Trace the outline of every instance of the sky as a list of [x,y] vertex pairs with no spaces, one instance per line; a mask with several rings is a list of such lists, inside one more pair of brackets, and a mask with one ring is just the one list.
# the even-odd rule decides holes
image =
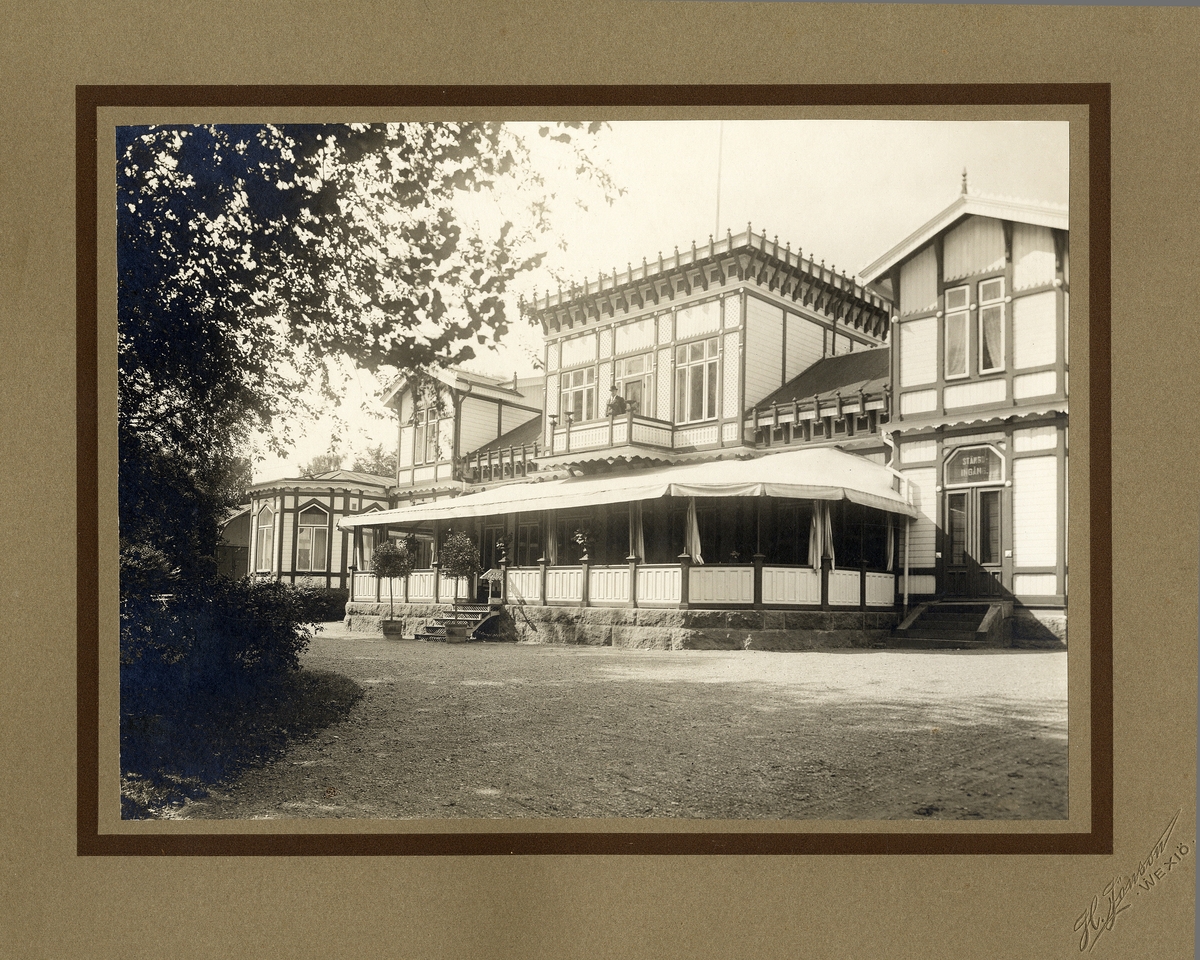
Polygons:
[[[553,239],[542,268],[520,279],[513,290],[526,296],[557,287],[554,275],[580,280],[652,259],[707,242],[709,235],[752,228],[854,275],[953,201],[960,192],[965,168],[971,193],[1068,204],[1068,123],[1031,121],[724,120],[612,122],[593,155],[624,191],[612,205],[592,201],[585,212],[569,202],[574,187],[570,181],[549,181],[560,194]],[[369,374],[347,371],[347,395],[338,412],[350,429],[341,444],[343,450],[376,443],[395,444],[395,426],[375,399],[379,386]],[[326,417],[309,425],[287,457],[266,456],[255,465],[255,480],[294,476],[300,466],[328,448],[333,419]],[[541,330],[514,329],[499,352],[482,353],[468,367],[502,376],[533,373],[529,356],[541,342]],[[516,125],[536,145],[536,124]]]

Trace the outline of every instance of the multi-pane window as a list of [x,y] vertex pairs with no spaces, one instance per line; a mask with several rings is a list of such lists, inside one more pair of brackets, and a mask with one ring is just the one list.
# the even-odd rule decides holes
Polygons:
[[314,505],[299,513],[297,529],[297,545],[296,570],[321,572],[326,571],[328,535],[328,513]]
[[269,506],[265,506],[258,512],[256,530],[256,570],[260,572],[269,572],[272,568],[272,554],[274,523],[274,512]]
[[967,376],[969,372],[968,364],[969,316],[968,310],[969,288],[964,286],[946,290],[945,295],[945,345],[944,349],[945,363],[945,378],[950,379]]
[[628,406],[634,413],[649,414],[649,399],[652,395],[651,382],[651,355],[646,354],[615,360],[615,381],[619,393],[625,400]]
[[983,281],[979,284],[979,370],[981,374],[1001,371],[1004,367],[1004,278],[997,278]]
[[517,536],[517,552],[516,561],[518,566],[534,566],[541,557],[540,532],[540,524],[536,522],[518,523]]
[[560,410],[563,418],[570,414],[574,422],[594,419],[596,415],[595,381],[596,375],[595,367],[590,366],[562,374],[561,403]]
[[718,347],[717,337],[676,346],[675,399],[675,423],[685,423],[717,417]]
[[415,463],[434,463],[440,459],[439,436],[440,411],[436,402],[426,402],[417,406],[414,417],[415,431]]

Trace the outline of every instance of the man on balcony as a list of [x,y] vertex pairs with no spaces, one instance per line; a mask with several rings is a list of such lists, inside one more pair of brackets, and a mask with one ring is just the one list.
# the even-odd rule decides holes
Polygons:
[[610,389],[610,396],[606,408],[606,416],[613,416],[626,414],[627,409],[627,404],[625,399],[620,393],[617,386],[613,385]]

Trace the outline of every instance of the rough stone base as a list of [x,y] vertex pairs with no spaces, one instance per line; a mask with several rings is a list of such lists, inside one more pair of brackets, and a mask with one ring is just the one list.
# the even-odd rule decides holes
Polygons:
[[434,621],[435,617],[449,615],[454,609],[453,604],[413,604],[395,603],[394,613],[390,613],[388,603],[360,602],[348,603],[344,624],[349,632],[384,637],[382,622],[386,619],[400,625],[400,635],[411,640],[419,631]]
[[525,606],[508,608],[500,619],[502,635],[509,625],[518,642],[586,645],[665,650],[721,650],[752,649],[780,651],[867,647],[888,634],[899,618],[895,612],[753,611],[680,610],[676,609]]
[[1016,648],[1035,649],[1065,649],[1067,644],[1067,612],[1060,609],[1035,609],[1019,607],[1015,609],[1011,621],[1011,645]]

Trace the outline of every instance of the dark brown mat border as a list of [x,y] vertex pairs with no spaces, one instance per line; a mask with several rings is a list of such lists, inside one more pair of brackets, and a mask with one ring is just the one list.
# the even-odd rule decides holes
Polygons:
[[[1113,835],[1113,672],[1111,582],[1111,221],[1111,113],[1109,84],[1050,84],[502,86],[76,86],[77,522],[77,854],[84,855],[497,855],[530,854],[749,855],[782,854],[1112,854]],[[1086,105],[1089,122],[1090,424],[1091,662],[1091,830],[1086,833],[1031,834],[891,833],[454,833],[117,835],[99,833],[99,589],[97,179],[98,111],[108,107],[399,107],[991,106]]]

